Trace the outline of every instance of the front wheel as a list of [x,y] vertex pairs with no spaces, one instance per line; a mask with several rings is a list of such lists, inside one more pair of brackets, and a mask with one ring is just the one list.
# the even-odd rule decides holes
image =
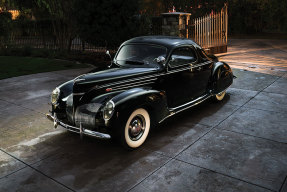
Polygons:
[[150,117],[148,112],[144,109],[140,108],[133,111],[123,126],[124,130],[122,130],[121,142],[123,146],[129,149],[135,149],[139,147],[143,144],[147,137],[149,133],[150,127]]

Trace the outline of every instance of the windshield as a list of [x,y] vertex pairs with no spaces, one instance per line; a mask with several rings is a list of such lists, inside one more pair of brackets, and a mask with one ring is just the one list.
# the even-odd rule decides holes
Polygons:
[[121,48],[116,58],[116,63],[122,66],[129,65],[135,65],[140,67],[144,67],[142,65],[148,66],[152,66],[157,65],[156,60],[159,56],[167,57],[166,56],[166,50],[168,50],[164,47],[153,45],[136,44],[132,44],[130,45],[126,45]]

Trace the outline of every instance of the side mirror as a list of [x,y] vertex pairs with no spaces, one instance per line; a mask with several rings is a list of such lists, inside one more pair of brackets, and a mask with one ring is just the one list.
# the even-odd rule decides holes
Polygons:
[[109,50],[106,51],[106,55],[108,55],[111,59],[111,56]]
[[173,62],[176,60],[173,56],[170,61]]
[[108,49],[106,52],[106,56],[107,54],[110,58],[111,60],[111,64],[107,67],[110,68],[112,65],[112,58]]
[[160,56],[156,58],[156,62],[159,64],[163,64],[165,61],[166,60],[165,57],[161,56]]

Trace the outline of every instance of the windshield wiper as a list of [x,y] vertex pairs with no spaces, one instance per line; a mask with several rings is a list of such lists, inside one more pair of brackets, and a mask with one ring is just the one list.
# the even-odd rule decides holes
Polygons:
[[144,65],[144,62],[142,61],[130,60],[126,60],[125,62],[126,64],[137,65]]

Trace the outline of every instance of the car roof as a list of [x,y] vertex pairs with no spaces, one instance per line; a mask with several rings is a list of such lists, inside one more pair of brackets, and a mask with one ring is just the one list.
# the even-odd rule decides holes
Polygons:
[[141,37],[136,37],[129,40],[123,43],[122,46],[128,44],[138,43],[149,44],[154,44],[164,46],[170,49],[177,47],[181,45],[188,45],[190,44],[196,47],[198,47],[198,46],[195,42],[190,39],[182,38],[174,36],[139,36]]

